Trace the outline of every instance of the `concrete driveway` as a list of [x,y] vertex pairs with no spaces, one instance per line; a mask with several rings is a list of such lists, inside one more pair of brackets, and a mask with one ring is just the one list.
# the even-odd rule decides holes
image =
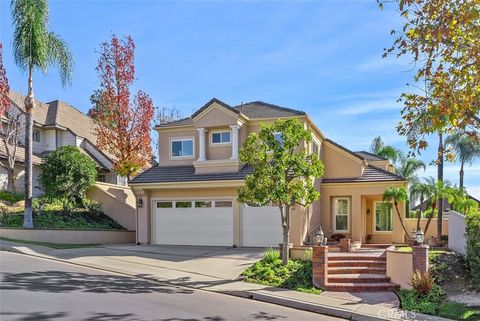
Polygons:
[[193,246],[148,245],[111,245],[102,247],[111,251],[110,257],[114,256],[116,259],[130,262],[141,263],[179,271],[204,275],[224,279],[233,280],[238,278],[242,271],[255,262],[263,257],[264,248],[244,248]]

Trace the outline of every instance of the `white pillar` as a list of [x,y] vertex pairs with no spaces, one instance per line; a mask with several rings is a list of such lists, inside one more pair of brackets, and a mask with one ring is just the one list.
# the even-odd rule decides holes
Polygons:
[[239,134],[238,136],[240,126],[238,125],[230,125],[231,130],[232,142],[232,154],[231,159],[236,160],[234,159],[238,159],[238,152]]
[[197,128],[197,130],[199,134],[199,156],[198,161],[204,161],[206,160],[205,145],[205,129],[203,128]]

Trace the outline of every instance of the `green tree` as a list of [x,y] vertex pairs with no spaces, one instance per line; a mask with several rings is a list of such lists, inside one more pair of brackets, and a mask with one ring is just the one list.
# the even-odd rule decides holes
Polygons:
[[404,187],[388,187],[384,192],[382,196],[384,202],[393,202],[397,215],[400,221],[402,227],[408,239],[411,239],[410,235],[406,228],[405,224],[400,212],[399,208],[399,204],[407,201],[408,197],[406,188]]
[[[425,235],[430,225],[431,221],[435,214],[435,212],[438,208],[437,223],[438,221],[442,222],[442,218],[439,212],[444,209],[437,206],[443,199],[443,198],[448,196],[448,192],[447,188],[449,184],[441,180],[436,180],[432,177],[425,179],[427,184],[430,186],[430,197],[431,211],[429,214],[427,222],[425,228]],[[437,238],[440,239],[440,237]],[[437,232],[438,234],[438,229]]]
[[430,200],[430,199],[432,192],[430,184],[422,183],[421,183],[417,181],[418,182],[416,182],[410,186],[410,200],[415,200],[419,199],[420,201],[420,207],[417,218],[417,222],[416,229],[419,230],[421,226],[420,225],[421,219],[423,215],[423,211],[424,207],[423,207],[425,200],[431,201]]
[[305,144],[309,143],[312,139],[310,131],[305,129],[303,124],[294,118],[287,120],[278,120],[271,124],[263,125],[259,133],[253,133],[249,135],[240,152],[240,160],[253,168],[253,173],[245,177],[245,184],[239,190],[239,201],[246,203],[253,203],[263,205],[272,202],[278,205],[283,229],[283,246],[282,261],[284,265],[288,263],[289,253],[288,249],[290,224],[290,209],[295,203],[306,207],[319,197],[319,193],[314,185],[315,179],[323,176],[324,169],[323,164],[317,155],[308,153]]
[[400,151],[394,147],[389,145],[386,145],[381,137],[382,136],[378,136],[373,139],[370,149],[371,152],[377,155],[385,158],[390,160],[392,163],[396,163],[399,159],[401,156],[401,151]]
[[90,187],[94,185],[97,176],[96,163],[91,158],[84,154],[75,146],[63,146],[45,157],[45,163],[41,165],[42,173],[39,178],[40,183],[46,195],[55,198],[61,198],[63,201],[64,210],[68,211],[69,206],[73,203],[83,198]]
[[480,145],[475,139],[463,132],[458,132],[449,136],[446,140],[446,144],[452,147],[454,153],[457,161],[460,161],[459,181],[459,185],[460,189],[464,189],[464,165],[471,165],[476,158],[480,158]]
[[56,34],[48,29],[49,19],[49,15],[48,4],[46,0],[12,0],[11,5],[11,11],[14,31],[13,38],[13,45],[15,62],[20,68],[28,73],[28,92],[25,101],[25,199],[24,228],[33,228],[32,213],[32,146],[33,124],[33,110],[35,101],[33,87],[33,74],[35,70],[46,72],[52,65],[58,67],[60,74],[60,78],[63,86],[70,82],[73,77],[73,60],[72,55],[65,41]]

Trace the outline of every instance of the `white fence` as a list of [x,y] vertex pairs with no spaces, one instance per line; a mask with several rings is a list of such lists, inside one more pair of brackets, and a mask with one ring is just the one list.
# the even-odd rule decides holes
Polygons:
[[465,216],[459,213],[454,211],[449,211],[449,230],[448,245],[449,249],[461,254],[466,255],[466,244],[465,229],[466,225],[465,220]]

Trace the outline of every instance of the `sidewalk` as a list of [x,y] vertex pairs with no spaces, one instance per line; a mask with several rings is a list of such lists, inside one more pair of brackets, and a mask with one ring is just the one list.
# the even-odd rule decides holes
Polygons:
[[370,304],[375,298],[375,294],[365,294],[365,297],[357,296],[348,297],[327,292],[317,295],[253,284],[209,275],[208,271],[201,273],[176,269],[159,265],[159,261],[155,260],[153,255],[144,258],[134,251],[118,250],[114,248],[100,247],[58,250],[36,245],[24,244],[0,240],[0,249],[64,262],[145,279],[170,283],[175,285],[247,298],[333,316],[354,320],[447,320],[441,318],[406,312],[388,304]]

